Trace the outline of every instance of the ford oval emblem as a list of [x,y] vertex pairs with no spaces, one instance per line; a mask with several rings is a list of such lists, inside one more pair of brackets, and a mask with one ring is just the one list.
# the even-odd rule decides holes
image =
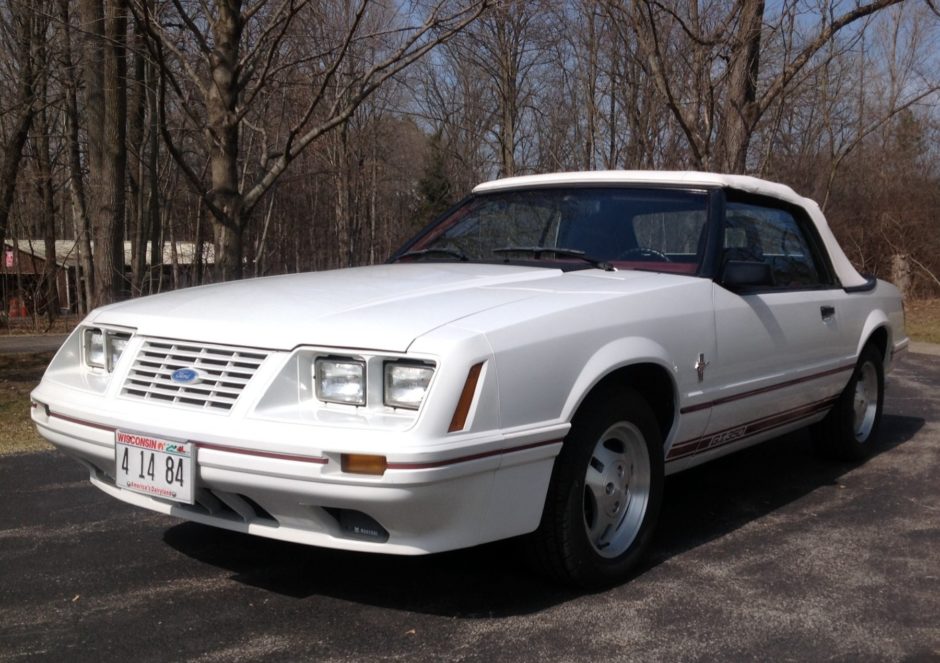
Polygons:
[[174,371],[171,376],[171,380],[175,383],[189,385],[200,381],[201,376],[198,371],[192,368],[181,368]]

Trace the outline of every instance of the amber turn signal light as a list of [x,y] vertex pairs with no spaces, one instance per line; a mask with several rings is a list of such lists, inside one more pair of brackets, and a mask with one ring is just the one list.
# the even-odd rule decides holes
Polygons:
[[343,472],[349,473],[382,476],[387,468],[387,458],[384,456],[357,454],[341,454],[341,468]]
[[462,430],[465,428],[483,364],[482,362],[471,367],[450,424],[447,432],[454,432]]

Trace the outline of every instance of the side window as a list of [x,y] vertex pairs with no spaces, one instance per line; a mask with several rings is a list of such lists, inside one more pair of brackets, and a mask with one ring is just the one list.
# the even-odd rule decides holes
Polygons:
[[724,260],[760,261],[770,265],[774,276],[774,287],[782,289],[815,287],[824,283],[824,273],[819,267],[804,232],[791,213],[782,209],[728,201],[726,208],[726,219],[724,239]]

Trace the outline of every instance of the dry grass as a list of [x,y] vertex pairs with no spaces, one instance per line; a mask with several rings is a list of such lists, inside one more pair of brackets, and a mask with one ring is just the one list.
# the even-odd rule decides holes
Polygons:
[[46,366],[52,358],[53,353],[25,353],[21,354],[0,354],[0,455],[52,449],[51,445],[40,437],[30,419],[30,392],[39,382]]
[[906,303],[906,317],[905,324],[908,335],[915,341],[936,343],[940,344],[940,299],[930,299],[926,300],[914,300]]

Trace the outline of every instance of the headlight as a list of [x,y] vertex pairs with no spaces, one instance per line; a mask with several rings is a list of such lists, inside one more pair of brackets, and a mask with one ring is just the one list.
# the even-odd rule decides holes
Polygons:
[[129,340],[129,335],[109,333],[107,336],[108,342],[107,344],[108,348],[109,366],[112,367],[116,364],[120,357],[123,353]]
[[83,332],[83,353],[85,366],[102,369],[111,372],[122,354],[131,336],[129,332],[120,332],[98,328],[86,328]]
[[433,367],[420,364],[397,362],[387,362],[384,368],[384,401],[386,405],[398,408],[417,409],[424,397],[434,371]]
[[84,330],[84,356],[85,364],[91,367],[100,368],[105,368],[105,358],[104,339],[105,335],[104,331],[100,329],[91,328]]
[[82,334],[82,342],[85,365],[94,368],[101,368],[111,373],[124,351],[131,336],[129,332],[120,332],[94,327],[88,327]]
[[325,402],[341,403],[361,406],[365,404],[365,365],[363,361],[350,358],[340,358],[322,357],[316,359],[314,372],[316,394],[318,399]]

